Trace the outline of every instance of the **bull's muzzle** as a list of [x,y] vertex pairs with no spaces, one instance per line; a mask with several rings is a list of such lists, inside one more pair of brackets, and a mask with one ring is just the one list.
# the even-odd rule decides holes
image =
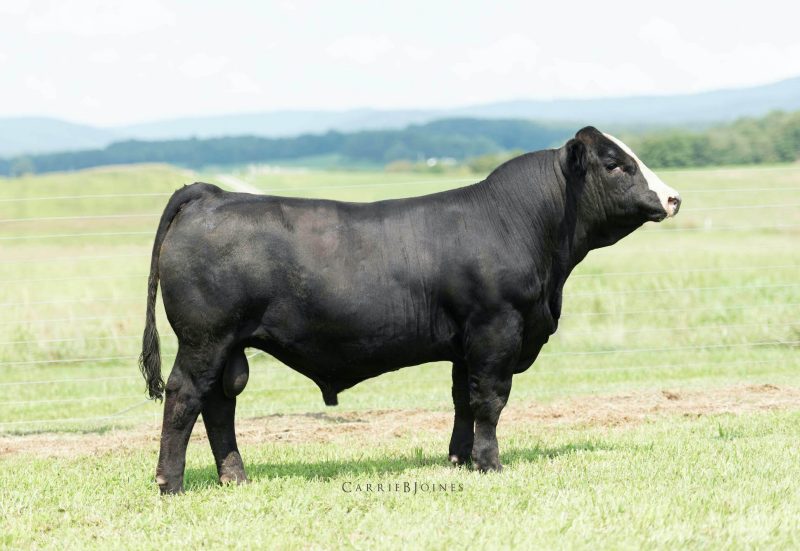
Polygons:
[[667,216],[670,217],[677,215],[682,201],[680,195],[676,194],[669,196],[667,200]]

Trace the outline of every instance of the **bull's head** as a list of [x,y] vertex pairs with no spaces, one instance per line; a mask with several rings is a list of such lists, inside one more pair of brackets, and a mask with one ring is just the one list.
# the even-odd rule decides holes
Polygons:
[[665,183],[636,156],[630,148],[613,136],[603,133],[592,127],[585,127],[561,149],[562,167],[567,180],[568,195],[575,201],[578,217],[587,225],[590,232],[597,238],[591,248],[608,245],[618,240],[648,221],[659,222],[678,213],[681,202],[679,194]]

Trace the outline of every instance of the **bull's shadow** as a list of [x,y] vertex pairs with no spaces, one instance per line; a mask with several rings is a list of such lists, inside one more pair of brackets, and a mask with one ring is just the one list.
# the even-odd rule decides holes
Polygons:
[[[402,473],[408,470],[424,467],[440,467],[444,469],[452,469],[444,454],[424,454],[412,451],[401,456],[388,456],[384,458],[337,461],[262,463],[255,463],[246,465],[248,476],[252,481],[286,478],[301,478],[311,481],[328,481],[341,476],[382,476]],[[555,447],[536,446],[531,448],[510,448],[501,452],[501,459],[504,465],[509,467],[522,463],[530,463],[555,458],[577,452],[587,452],[612,450],[615,446],[600,442],[586,440]],[[213,466],[205,468],[187,468],[185,474],[185,490],[190,491],[217,486],[217,474]]]

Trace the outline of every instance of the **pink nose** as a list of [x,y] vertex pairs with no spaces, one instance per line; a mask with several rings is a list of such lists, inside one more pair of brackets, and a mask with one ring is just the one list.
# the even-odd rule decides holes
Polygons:
[[671,215],[673,216],[677,215],[681,204],[681,199],[679,195],[670,196],[667,201],[669,209],[671,210]]

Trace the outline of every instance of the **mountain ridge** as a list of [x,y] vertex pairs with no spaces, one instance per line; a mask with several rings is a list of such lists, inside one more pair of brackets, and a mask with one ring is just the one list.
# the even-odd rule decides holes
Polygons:
[[510,100],[449,109],[380,109],[362,108],[338,111],[326,110],[286,110],[176,118],[107,128],[103,128],[45,117],[20,117],[0,118],[0,156],[75,150],[103,147],[113,142],[128,139],[153,140],[250,135],[264,137],[287,137],[332,131],[345,132],[386,129],[398,129],[448,118],[521,119],[560,126],[569,125],[578,128],[587,124],[600,125],[613,129],[700,126],[729,122],[742,117],[758,117],[774,110],[800,110],[800,76],[780,81],[756,86],[715,90],[699,93],[556,100]]

